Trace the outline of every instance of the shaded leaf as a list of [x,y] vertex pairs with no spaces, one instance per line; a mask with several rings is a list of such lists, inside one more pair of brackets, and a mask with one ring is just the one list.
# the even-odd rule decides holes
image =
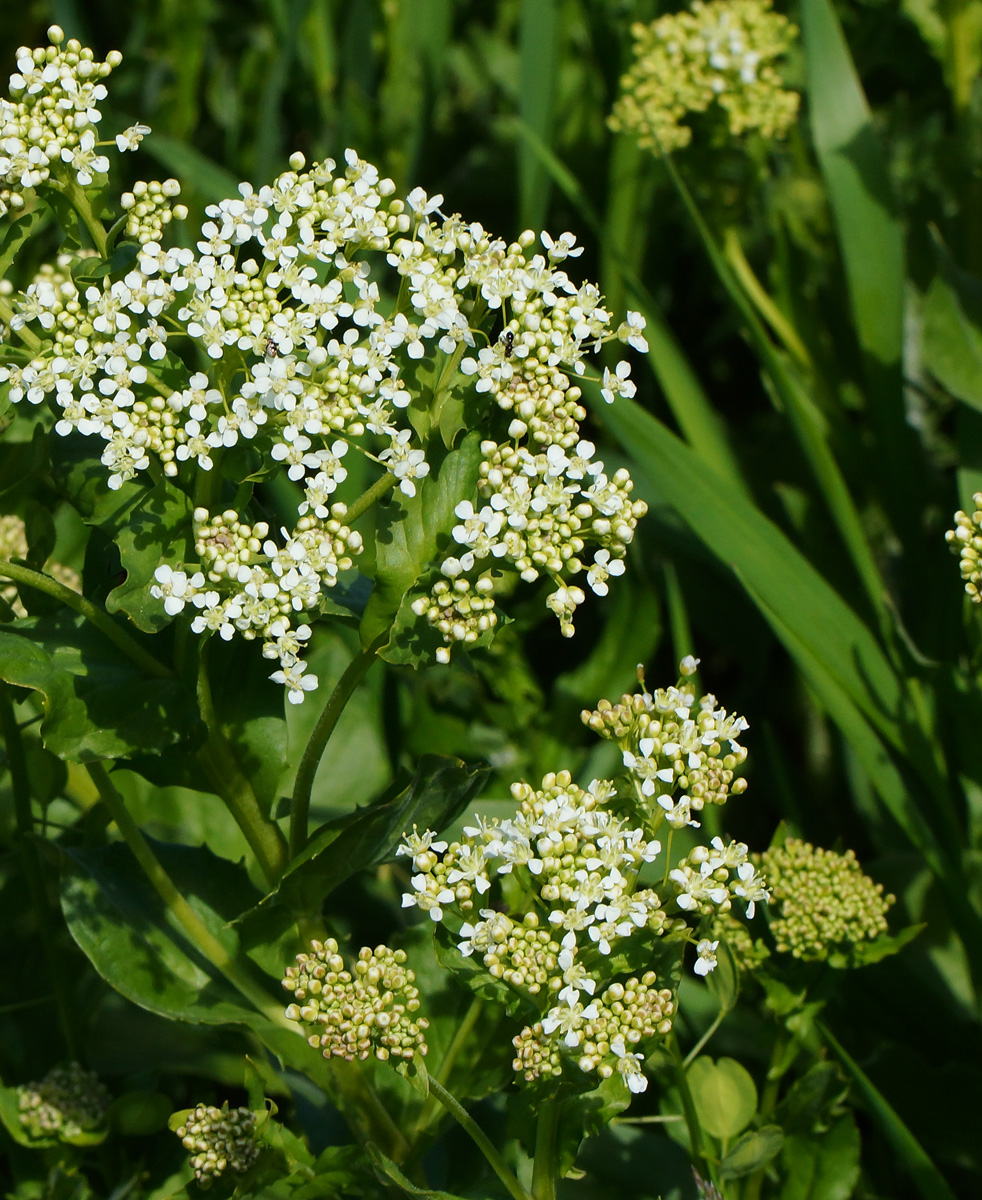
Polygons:
[[923,303],[923,350],[925,366],[951,394],[982,411],[982,281],[956,268],[948,260],[942,259],[941,268],[929,287]]
[[858,1130],[850,1114],[838,1119],[825,1133],[804,1135],[794,1134],[787,1136],[781,1149],[781,1160],[783,1179],[780,1200],[848,1200],[859,1178],[860,1164],[860,1139]]
[[724,1179],[733,1179],[742,1177],[761,1168],[774,1159],[780,1151],[784,1141],[784,1132],[778,1125],[765,1125],[759,1129],[750,1131],[742,1135],[722,1158],[719,1168],[720,1177]]
[[746,1127],[756,1111],[757,1091],[752,1077],[742,1065],[730,1058],[721,1058],[715,1063],[707,1056],[700,1056],[686,1070],[686,1077],[701,1127],[712,1136],[723,1139],[733,1137]]

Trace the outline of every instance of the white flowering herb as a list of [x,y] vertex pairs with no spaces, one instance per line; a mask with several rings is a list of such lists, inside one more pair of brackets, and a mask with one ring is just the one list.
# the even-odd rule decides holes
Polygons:
[[[354,521],[392,487],[399,494],[380,506],[379,531],[416,523],[425,529],[413,563],[391,566],[381,532],[374,567],[379,585],[362,630],[366,645],[387,632],[402,608],[400,632],[426,644],[415,660],[448,662],[453,648],[490,637],[498,622],[494,593],[512,588],[508,577],[550,582],[546,603],[568,637],[586,596],[577,576],[598,596],[606,595],[645,508],[623,468],[610,474],[582,434],[581,377],[589,356],[611,341],[645,350],[644,321],[634,312],[617,326],[597,289],[562,269],[582,252],[573,234],[524,233],[512,244],[444,209],[445,200],[416,188],[406,197],[350,149],[342,160],[307,164],[299,153],[273,181],[211,205],[191,247],[173,237],[173,222],[186,218],[177,180],[138,183],[120,199],[124,217],[112,236],[134,245],[129,265],[82,284],[78,258],[62,256],[23,290],[0,300],[9,333],[0,350],[0,376],[14,405],[50,409],[57,435],[98,438],[106,489],[153,485],[194,498],[192,535],[162,547],[150,592],[167,616],[189,622],[195,633],[260,640],[290,701],[299,704],[318,681],[301,663],[301,640],[283,635],[318,616],[330,591],[356,569],[366,547]],[[10,211],[70,178],[81,217],[105,257],[111,246],[85,196],[112,168],[112,153],[137,151],[150,129],[136,123],[105,144],[96,140],[104,83],[119,55],[101,62],[53,28],[49,48],[18,51],[18,71],[0,111],[0,203]],[[295,511],[275,528],[260,517],[257,487],[280,475],[293,487]],[[353,503],[340,497],[356,454],[367,461],[378,482]],[[634,395],[629,363],[603,374],[605,399]],[[234,507],[222,502],[226,484],[234,487]]]

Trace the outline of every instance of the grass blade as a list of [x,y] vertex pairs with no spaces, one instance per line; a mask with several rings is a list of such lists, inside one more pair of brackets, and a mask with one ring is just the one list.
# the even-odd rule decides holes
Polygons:
[[[557,0],[521,0],[519,38],[519,116],[523,124],[533,131],[545,146],[551,143],[558,65],[558,47],[559,29]],[[526,140],[518,146],[519,220],[521,228],[541,229],[544,225],[550,187],[550,176]]]

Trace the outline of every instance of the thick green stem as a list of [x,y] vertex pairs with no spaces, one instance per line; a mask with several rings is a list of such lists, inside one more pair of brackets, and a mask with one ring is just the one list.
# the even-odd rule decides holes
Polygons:
[[174,679],[173,671],[161,663],[112,620],[109,615],[78,593],[44,574],[11,562],[0,562],[0,577],[8,578],[21,585],[30,587],[45,593],[76,611],[97,628],[123,652],[136,665],[155,678]]
[[529,1193],[524,1189],[489,1139],[454,1096],[432,1076],[429,1081],[430,1090],[468,1134],[483,1153],[489,1164],[514,1200],[531,1200]]
[[709,1174],[703,1147],[702,1132],[692,1095],[688,1085],[685,1068],[675,1048],[676,1060],[674,1070],[675,1080],[679,1093],[683,1109],[683,1113],[689,1135],[692,1161],[694,1167],[702,1177],[708,1178]]
[[213,703],[206,665],[206,657],[203,653],[199,661],[198,690],[199,710],[209,732],[208,740],[198,752],[198,758],[213,788],[223,801],[244,834],[269,884],[276,885],[288,863],[286,842],[280,829],[262,810],[251,785],[243,773],[222,731]]
[[[20,329],[14,331],[16,335],[33,354],[37,354],[42,348],[42,340],[32,331],[23,325]],[[9,327],[15,314],[13,307],[5,297],[0,296],[0,320]]]
[[384,634],[352,659],[334,689],[311,734],[298,767],[292,800],[289,844],[291,858],[296,857],[306,846],[311,794],[315,774],[329,739],[350,697],[377,657],[376,652],[388,636]]
[[[446,1087],[457,1057],[470,1035],[483,1007],[480,997],[475,996],[457,1028],[452,1041],[445,1054],[435,1075],[439,1083]],[[438,1108],[438,1102],[432,1094],[427,1099],[414,1126],[412,1137],[413,1142],[426,1130]]]
[[353,503],[346,510],[344,518],[349,524],[354,522],[378,500],[396,485],[397,481],[396,476],[387,472],[377,480]]
[[55,949],[50,907],[36,847],[32,840],[33,822],[30,785],[20,728],[17,722],[9,690],[6,684],[0,681],[0,730],[4,739],[14,804],[18,848],[33,907],[37,918],[40,939],[59,1017],[59,1021],[69,1056],[79,1058],[72,1002],[66,983],[66,973]]
[[265,1017],[279,1027],[295,1031],[295,1025],[286,1018],[283,1010],[235,959],[202,922],[157,859],[142,832],[130,814],[123,799],[101,763],[89,763],[86,767],[91,778],[119,831],[149,881],[163,901],[167,909],[195,947],[213,967]]
[[532,1195],[535,1200],[555,1200],[558,1175],[558,1134],[562,1105],[561,1101],[555,1101],[546,1105],[540,1110],[537,1121],[532,1184]]

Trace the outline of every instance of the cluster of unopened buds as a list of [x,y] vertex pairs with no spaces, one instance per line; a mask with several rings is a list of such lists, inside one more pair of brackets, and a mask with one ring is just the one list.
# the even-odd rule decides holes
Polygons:
[[418,1013],[420,1002],[414,972],[406,966],[406,952],[382,946],[361,949],[349,972],[334,939],[311,942],[310,953],[297,954],[295,966],[287,967],[282,985],[297,998],[286,1010],[286,1017],[314,1029],[306,1040],[326,1057],[363,1060],[373,1056],[381,1061],[408,1060],[427,1053],[425,1035],[429,1022]]
[[693,130],[683,122],[689,114],[704,112],[715,102],[725,111],[730,131],[735,137],[748,130],[758,130],[766,139],[782,136],[798,116],[799,94],[785,89],[773,62],[787,53],[798,31],[784,16],[771,11],[771,0],[693,0],[689,10],[662,16],[649,24],[637,23],[631,28],[635,39],[635,60],[621,81],[621,94],[610,117],[610,127],[634,133],[640,144],[666,153],[689,144]]
[[804,960],[825,960],[834,952],[847,959],[854,949],[874,940],[888,930],[886,913],[894,902],[893,895],[885,895],[883,886],[864,874],[853,851],[839,852],[822,849],[797,839],[788,839],[783,845],[772,847],[758,857],[766,874],[772,900],[768,923],[778,950]]
[[[743,844],[714,838],[709,846],[697,846],[670,871],[651,829],[666,821],[677,827],[695,821],[674,819],[679,804],[652,802],[651,763],[664,756],[667,787],[703,787],[727,741],[746,726],[717,708],[713,697],[690,722],[691,696],[675,687],[630,697],[586,715],[590,725],[634,749],[623,754],[627,775],[617,780],[595,780],[584,790],[565,772],[547,775],[538,789],[519,782],[510,789],[518,807],[513,818],[488,820],[478,817],[457,842],[440,841],[434,832],[413,830],[396,852],[412,861],[411,888],[403,897],[404,907],[415,906],[452,931],[463,958],[478,957],[487,972],[529,1002],[540,1013],[516,1039],[515,1070],[526,1080],[561,1074],[566,1059],[604,1078],[619,1070],[632,1091],[644,1090],[643,1043],[667,1034],[676,1007],[673,992],[642,967],[651,962],[653,942],[696,945],[695,973],[704,975],[715,967],[718,941],[706,935],[739,898],[749,918],[768,894]],[[719,804],[734,787],[733,771],[746,755],[732,742],[725,784],[715,777],[712,796],[698,796]],[[610,965],[636,962],[639,975],[620,980]],[[637,747],[638,737],[660,739],[657,747]],[[695,659],[682,663],[683,679],[695,670]],[[682,752],[669,738],[692,744]],[[682,753],[682,770],[671,766]]]
[[32,1137],[60,1137],[69,1139],[93,1130],[104,1122],[110,1100],[109,1093],[96,1074],[83,1069],[76,1061],[53,1068],[41,1081],[22,1085],[17,1089],[21,1123]]
[[959,555],[961,575],[964,581],[966,593],[975,604],[982,603],[982,538],[982,491],[973,495],[974,510],[971,514],[961,511],[955,513],[955,528],[946,532],[946,540],[952,551]]
[[200,1186],[207,1188],[227,1171],[237,1174],[247,1171],[259,1154],[260,1148],[255,1139],[256,1114],[245,1107],[231,1109],[226,1101],[221,1108],[211,1105],[199,1104],[185,1115],[183,1123],[175,1131],[189,1155],[194,1177]]
[[[585,358],[613,340],[645,352],[644,320],[633,312],[617,326],[594,285],[574,282],[562,265],[582,252],[572,235],[525,232],[511,244],[440,208],[444,199],[417,188],[401,199],[392,182],[349,149],[340,168],[331,160],[308,165],[299,153],[272,183],[209,206],[194,248],[164,245],[173,221],[185,216],[176,180],[138,183],[121,201],[126,218],[111,234],[137,242],[135,262],[123,273],[76,285],[70,258],[44,268],[27,290],[4,297],[0,314],[9,328],[0,371],[13,404],[51,404],[56,433],[99,437],[110,489],[161,476],[203,496],[202,472],[230,472],[242,500],[233,516],[195,513],[196,529],[224,520],[258,528],[247,483],[284,471],[298,493],[296,526],[265,534],[223,574],[215,563],[162,563],[154,593],[174,616],[189,602],[198,610],[195,629],[261,638],[268,654],[286,638],[275,676],[297,703],[317,680],[303,675],[297,614],[309,613],[363,548],[333,493],[348,475],[342,459],[352,449],[372,461],[406,504],[463,429],[440,424],[451,392],[485,431],[476,495],[461,498],[452,534],[457,553],[431,565],[443,578],[410,594],[411,612],[439,633],[441,662],[456,643],[471,643],[496,624],[492,591],[502,571],[553,584],[547,603],[568,636],[585,593],[572,579],[579,574],[601,596],[617,574],[645,504],[633,500],[627,471],[608,472],[580,431]],[[13,198],[44,181],[101,184],[110,160],[83,155],[105,91],[100,81],[120,56],[100,64],[53,27],[50,48],[19,51],[12,100],[2,111],[8,140],[0,142],[0,172]],[[422,437],[415,409],[427,407],[412,374],[422,358],[436,359],[431,436]],[[635,394],[627,361],[603,372],[604,399]],[[117,149],[135,149],[149,130],[140,124],[117,136]],[[32,115],[37,109],[53,127],[51,134]]]

